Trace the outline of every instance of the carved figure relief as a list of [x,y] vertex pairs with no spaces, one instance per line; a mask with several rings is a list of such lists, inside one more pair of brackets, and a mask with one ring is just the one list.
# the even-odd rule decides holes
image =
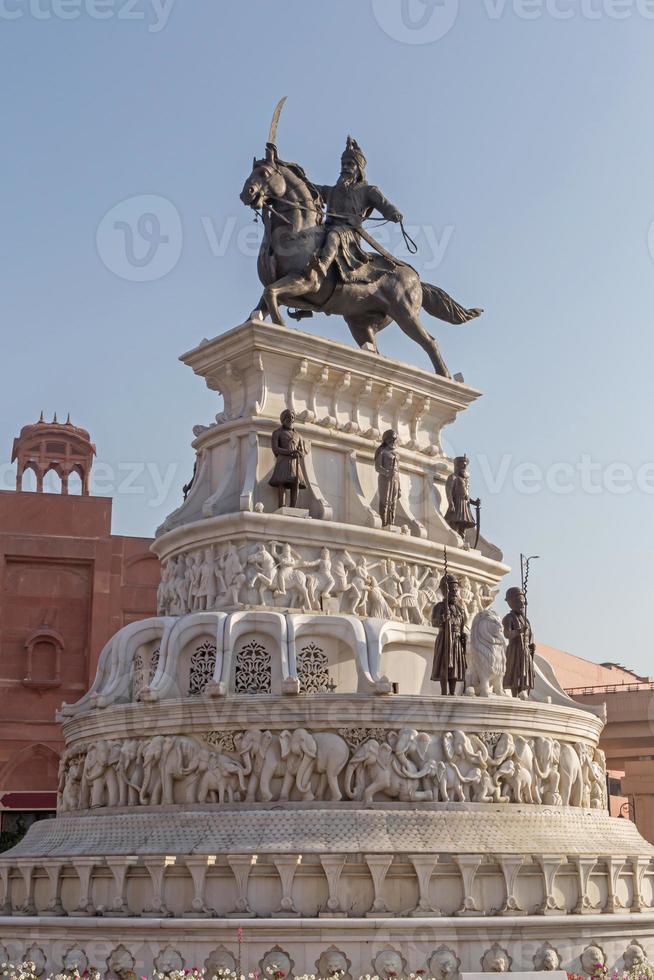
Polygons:
[[93,807],[209,803],[338,800],[345,798],[371,803],[395,799],[404,802],[540,804],[547,806],[589,806],[595,782],[605,771],[590,747],[541,737],[530,739],[507,732],[467,733],[458,729],[440,734],[407,728],[396,731],[365,727],[345,729],[339,732],[311,731],[302,727],[277,732],[253,728],[245,731],[213,731],[192,736],[158,734],[149,738],[100,739],[87,746],[70,746],[62,759],[60,773],[60,811],[66,812]]
[[[332,552],[328,547],[294,549],[287,542],[272,541],[251,546],[227,543],[221,553],[209,548],[170,558],[162,563],[161,581],[158,591],[158,610],[161,615],[180,616],[194,611],[221,610],[256,606],[336,612],[421,625],[429,625],[433,606],[442,598],[439,572],[435,568],[385,559],[374,562],[366,556]],[[463,576],[459,581],[460,597],[467,623],[493,602],[497,590]],[[139,674],[134,681],[134,695],[152,679],[152,658],[150,664],[138,663]]]

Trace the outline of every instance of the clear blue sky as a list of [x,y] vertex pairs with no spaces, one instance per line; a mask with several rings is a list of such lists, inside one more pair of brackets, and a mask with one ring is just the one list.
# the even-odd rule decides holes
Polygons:
[[[430,321],[451,367],[486,394],[448,434],[451,449],[471,455],[474,489],[484,497],[484,529],[515,567],[520,551],[543,556],[533,571],[530,607],[538,639],[596,660],[616,660],[654,675],[647,627],[652,581],[654,486],[652,411],[654,265],[647,239],[654,213],[654,125],[652,119],[654,5],[646,0],[548,0],[542,3],[401,0],[238,0],[176,0],[171,7],[139,0],[1,0],[0,35],[3,111],[2,247],[3,395],[1,458],[8,462],[12,438],[23,424],[55,410],[90,429],[99,449],[98,489],[114,492],[114,531],[148,536],[175,503],[192,467],[191,430],[220,410],[218,400],[176,358],[199,341],[242,322],[260,293],[248,237],[252,219],[237,197],[254,155],[262,152],[273,106],[281,95],[289,95],[278,138],[281,153],[302,163],[317,182],[335,179],[345,135],[353,133],[367,152],[370,177],[419,229],[417,268],[464,303],[486,307],[484,318],[460,329]],[[143,212],[142,195],[165,198],[153,206],[170,241],[148,265],[146,241],[133,241],[136,264],[127,264],[112,222]],[[385,353],[426,366],[424,356],[392,325],[380,340]],[[347,341],[344,323],[315,318],[308,328]],[[524,493],[525,462],[543,472],[532,493]],[[557,463],[576,466],[586,457],[598,471],[552,470]],[[618,462],[634,471],[625,493],[620,490]],[[174,480],[168,493],[157,492],[153,475]],[[11,486],[10,469],[4,465],[2,486]]]

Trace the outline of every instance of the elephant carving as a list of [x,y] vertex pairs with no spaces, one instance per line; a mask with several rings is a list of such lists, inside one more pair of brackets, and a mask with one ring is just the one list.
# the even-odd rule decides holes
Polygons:
[[533,775],[515,759],[507,759],[495,772],[496,783],[501,787],[504,800],[510,799],[506,794],[507,788],[516,803],[533,803],[531,784]]
[[202,749],[200,755],[198,770],[198,783],[196,799],[198,803],[217,802],[221,804],[225,802],[230,803],[241,800],[241,792],[245,795],[247,787],[245,779],[246,775],[245,768],[240,764],[224,754],[212,752]]
[[81,808],[118,805],[118,784],[116,772],[112,763],[113,745],[106,740],[101,739],[89,746],[84,764],[81,783]]
[[559,785],[560,777],[556,755],[557,751],[554,739],[543,737],[537,737],[534,741],[534,765],[539,783],[539,801],[547,805],[561,805],[562,801],[559,791]]
[[165,744],[165,736],[157,735],[148,740],[141,748],[143,771],[142,783],[139,795],[139,800],[142,805],[160,805],[162,800],[161,762]]
[[473,734],[467,736],[463,731],[457,730],[453,732],[447,732],[443,737],[444,757],[446,761],[454,762],[464,779],[470,775],[472,770],[479,768],[486,769],[489,759],[489,754],[486,747],[479,737]]
[[388,743],[394,748],[395,754],[404,768],[410,770],[421,768],[430,762],[438,762],[444,759],[443,743],[440,734],[434,735],[412,729],[402,729],[396,737],[393,733],[388,733],[387,738]]
[[288,799],[295,777],[295,773],[282,757],[282,751],[279,737],[268,730],[251,729],[236,737],[235,744],[243,759],[244,774],[248,779],[246,802],[254,802],[258,794],[263,802],[270,802],[275,798],[270,784],[273,778],[283,778],[281,796]]
[[560,777],[559,790],[563,806],[579,807],[583,805],[584,795],[584,781],[581,761],[579,755],[572,744],[566,743],[556,743],[560,746],[557,751]]
[[[345,777],[345,793],[351,799],[362,799],[367,803],[372,803],[377,792],[383,792],[388,796],[404,802],[429,801],[433,800],[433,791],[420,789],[420,782],[423,777],[431,772],[436,763],[431,763],[423,770],[411,774],[404,769],[395,755],[392,747],[386,743],[380,744],[376,739],[369,739],[356,749],[347,767]],[[355,780],[353,787],[353,776]]]
[[125,739],[121,745],[116,766],[119,788],[119,806],[137,805],[140,797],[140,792],[143,782],[143,770],[141,748],[140,742],[135,739]]
[[160,763],[162,790],[162,803],[166,805],[175,803],[175,787],[177,783],[183,783],[185,790],[185,802],[193,802],[197,785],[197,774],[202,745],[194,738],[189,736],[178,735],[165,737]]
[[59,808],[61,812],[70,812],[75,811],[80,808],[81,802],[81,797],[82,781],[84,770],[84,762],[80,759],[73,759],[69,765],[62,780],[63,788],[61,792],[60,804]]
[[[335,733],[323,732],[312,734],[305,729],[301,728],[291,732],[287,730],[281,732],[279,737],[282,757],[295,774],[295,784],[303,801],[323,800],[328,788],[331,801],[341,801],[342,795],[337,778],[348,763],[349,749],[345,740]],[[313,775],[318,775],[317,785],[312,788]],[[280,800],[288,800],[288,795],[281,794]]]

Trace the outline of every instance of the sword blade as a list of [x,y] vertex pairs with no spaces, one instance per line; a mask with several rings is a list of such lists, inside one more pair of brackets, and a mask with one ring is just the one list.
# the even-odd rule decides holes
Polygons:
[[268,143],[275,145],[276,143],[278,125],[282,109],[288,97],[283,97],[278,103],[274,111],[268,137]]

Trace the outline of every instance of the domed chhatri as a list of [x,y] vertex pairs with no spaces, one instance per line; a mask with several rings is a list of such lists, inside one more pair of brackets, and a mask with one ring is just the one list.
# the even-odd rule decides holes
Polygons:
[[[573,702],[535,650],[526,578],[503,587],[502,619],[492,607],[508,572],[499,550],[479,533],[479,501],[471,499],[465,457],[447,457],[441,434],[480,394],[460,381],[257,318],[189,351],[181,359],[224,398],[214,422],[195,427],[196,467],[183,503],[162,524],[153,547],[162,565],[158,615],[123,627],[103,649],[90,691],[60,711],[66,746],[61,762],[57,818],[34,824],[21,843],[0,857],[3,942],[12,958],[34,949],[48,969],[60,970],[62,959],[106,965],[117,976],[205,964],[209,969],[392,977],[419,970],[451,980],[468,971],[585,970],[592,952],[609,967],[654,955],[654,850],[627,820],[612,819],[607,812],[606,769],[599,743],[605,713]],[[359,253],[358,227],[343,229],[334,214],[306,276],[317,284]],[[260,207],[280,168],[287,188],[301,168],[280,162],[271,139],[266,167],[258,160],[252,201]],[[361,150],[352,142],[346,161],[362,177]],[[258,312],[274,311],[277,287],[266,293]]]

